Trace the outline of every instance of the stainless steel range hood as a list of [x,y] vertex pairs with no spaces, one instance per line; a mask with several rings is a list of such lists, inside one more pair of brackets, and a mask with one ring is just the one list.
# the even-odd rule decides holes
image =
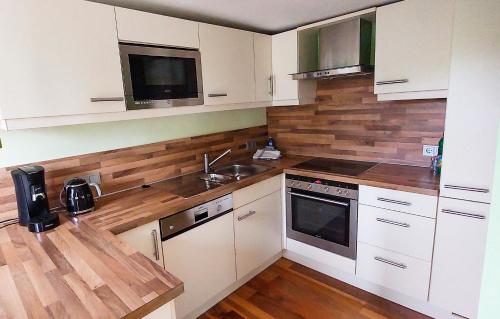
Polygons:
[[319,28],[303,30],[299,31],[298,39],[299,45],[299,73],[292,74],[293,79],[297,80],[329,78],[353,75],[369,74],[373,72],[373,66],[371,62],[372,50],[372,22],[362,18],[358,18],[346,21]]

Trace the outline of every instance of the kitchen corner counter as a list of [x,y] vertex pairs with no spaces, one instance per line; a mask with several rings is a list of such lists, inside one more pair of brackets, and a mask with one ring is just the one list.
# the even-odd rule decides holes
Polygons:
[[0,313],[10,318],[140,318],[172,300],[181,294],[184,288],[181,281],[147,258],[124,244],[109,232],[97,230],[86,221],[66,218],[61,215],[61,226],[49,231],[38,234],[29,233],[23,226],[13,225],[0,229],[0,281],[2,285],[0,292]]

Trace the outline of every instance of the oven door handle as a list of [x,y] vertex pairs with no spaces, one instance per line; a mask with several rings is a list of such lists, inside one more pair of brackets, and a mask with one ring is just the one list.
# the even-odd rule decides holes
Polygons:
[[323,202],[340,205],[346,207],[350,205],[348,203],[332,200],[326,199],[308,195],[292,192],[289,191],[288,194],[299,197],[316,200]]

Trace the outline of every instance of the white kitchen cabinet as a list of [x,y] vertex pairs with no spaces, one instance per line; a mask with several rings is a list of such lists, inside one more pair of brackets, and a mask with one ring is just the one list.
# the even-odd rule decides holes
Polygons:
[[234,211],[235,246],[236,256],[237,279],[241,279],[259,267],[267,262],[282,251],[282,223],[281,200],[281,192],[277,191],[273,193],[246,205],[241,207]]
[[272,99],[273,84],[272,77],[272,37],[269,35],[254,33],[254,43],[255,65],[255,79],[256,97],[256,101],[271,101]]
[[127,244],[147,257],[162,267],[164,267],[163,256],[163,251],[162,251],[159,225],[159,221],[155,221],[148,224],[146,224],[128,231],[117,235],[117,237]]
[[361,204],[358,207],[358,241],[389,250],[402,254],[430,262],[432,259],[434,241],[435,219],[412,215]]
[[213,25],[201,23],[199,32],[200,38],[200,48],[201,54],[204,97],[205,105],[210,105],[251,102],[255,102],[255,81],[253,36],[252,32],[234,29]]
[[278,175],[259,182],[244,188],[237,190],[233,193],[233,204],[234,210],[266,196],[280,190],[281,186],[282,175]]
[[175,307],[175,303],[176,302],[172,301],[164,305],[147,315],[142,318],[144,319],[176,319]]
[[184,293],[175,299],[176,313],[179,318],[192,317],[193,313],[211,299],[220,293],[236,281],[235,255],[233,223],[233,214],[229,213],[163,242],[163,247],[165,266],[168,271],[174,274],[184,282]]
[[374,246],[358,242],[358,253],[356,269],[356,275],[366,280],[402,293],[415,298],[426,301],[428,296],[429,282],[429,278],[431,270],[431,264],[430,262],[400,254]]
[[[377,8],[376,31],[375,84],[375,92],[380,100],[446,97],[449,80],[450,59],[453,18],[454,0],[407,0]],[[403,93],[410,93],[407,97]]]
[[481,281],[490,207],[486,204],[445,198],[440,198],[435,240],[435,244],[429,301],[433,304],[456,314],[470,318],[476,318],[480,292]]
[[300,80],[302,81],[293,80],[291,74],[298,73],[298,35],[296,29],[271,36],[272,38],[272,57],[273,79],[273,105],[292,105],[313,102],[315,97],[316,84],[316,80]]
[[149,44],[153,44],[177,47],[192,48],[199,48],[198,23],[193,21],[185,20],[151,13],[116,7],[116,20],[119,40],[122,41]]
[[500,116],[500,82],[497,77],[500,72],[500,46],[498,42],[500,35],[499,3],[495,1],[484,1],[474,2],[457,0],[455,18],[449,96],[447,105],[444,141],[443,163],[441,181],[441,196],[490,203],[495,163],[497,140],[497,132]]
[[0,62],[0,113],[2,119],[13,119],[125,111],[125,106],[114,7],[86,1],[48,0],[44,1],[32,0],[2,0],[0,4],[0,36],[3,46]]

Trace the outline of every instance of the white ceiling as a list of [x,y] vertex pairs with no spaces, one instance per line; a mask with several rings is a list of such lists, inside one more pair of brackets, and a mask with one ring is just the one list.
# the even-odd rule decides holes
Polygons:
[[97,2],[162,14],[193,20],[273,34],[310,23],[371,7],[393,2],[396,0],[90,0]]

